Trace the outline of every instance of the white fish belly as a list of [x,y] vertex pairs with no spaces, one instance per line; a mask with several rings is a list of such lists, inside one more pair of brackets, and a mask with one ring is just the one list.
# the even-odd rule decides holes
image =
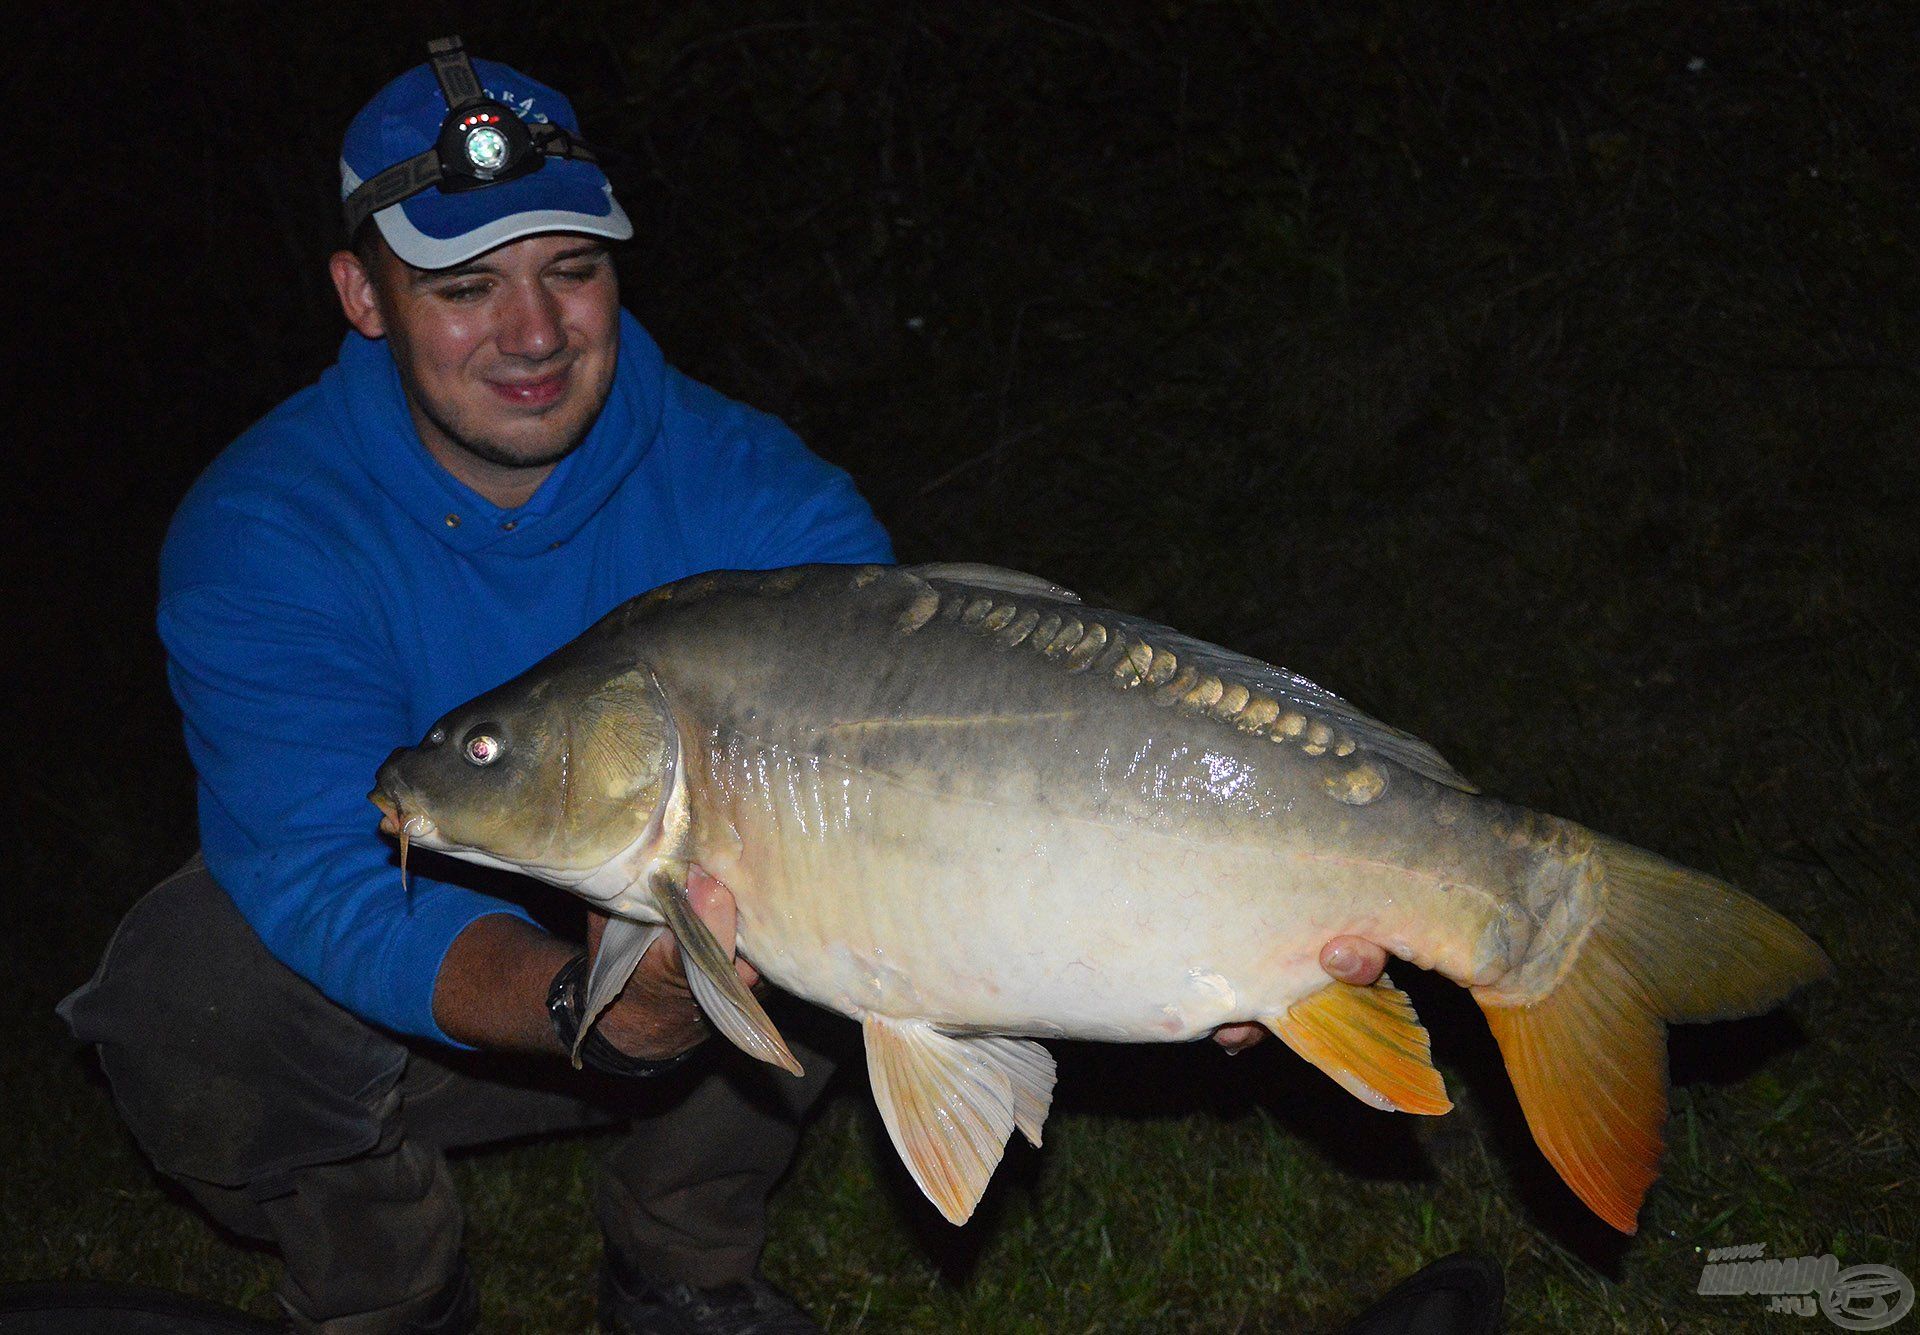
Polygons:
[[732,886],[741,907],[741,949],[770,979],[817,1004],[857,1017],[870,1012],[929,1020],[954,1030],[1122,1041],[1166,1041],[1198,1036],[1223,1023],[1275,1015],[1328,981],[1316,962],[1323,941],[1355,925],[1354,912],[1337,891],[1289,884],[1289,859],[1275,848],[1201,842],[1158,831],[1060,819],[1057,813],[968,804],[944,805],[852,776],[825,780],[802,760],[783,764],[763,760],[753,794],[736,788],[728,822],[738,845],[705,853],[701,860]]

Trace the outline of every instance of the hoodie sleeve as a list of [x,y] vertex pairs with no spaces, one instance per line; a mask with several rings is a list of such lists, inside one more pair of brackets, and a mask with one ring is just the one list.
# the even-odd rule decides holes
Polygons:
[[784,423],[671,370],[663,426],[678,460],[676,493],[684,528],[697,545],[700,568],[770,569],[806,563],[893,563],[892,542],[847,473],[811,452]]
[[490,913],[526,914],[509,903],[415,874],[406,892],[367,795],[377,766],[394,747],[411,741],[401,675],[383,654],[339,567],[305,537],[255,507],[189,498],[170,533],[163,556],[159,630],[167,652],[169,682],[183,714],[186,742],[198,774],[201,833],[209,868],[272,954],[349,1011],[393,1030],[458,1046],[432,1018],[432,991],[446,949],[469,923]]

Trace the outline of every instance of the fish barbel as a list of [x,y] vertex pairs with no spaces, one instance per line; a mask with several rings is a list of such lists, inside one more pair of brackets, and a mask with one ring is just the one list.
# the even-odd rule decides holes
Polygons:
[[1387,980],[1361,988],[1328,979],[1317,956],[1330,937],[1356,934],[1472,990],[1495,1035],[1535,1140],[1574,1192],[1605,1221],[1629,1233],[1657,1169],[1666,1114],[1664,1024],[1754,1014],[1829,969],[1820,949],[1786,920],[1729,885],[1560,819],[1481,795],[1431,748],[1297,675],[1125,614],[1091,607],[1046,580],[989,566],[816,566],[698,576],[633,599],[525,674],[444,716],[421,745],[393,753],[372,796],[411,843],[564,886],[612,916],[588,983],[588,1021],[616,997],[648,945],[669,929],[681,944],[695,995],[718,1029],[755,1056],[798,1072],[788,1047],[687,900],[686,876],[695,863],[728,885],[738,902],[738,951],[778,986],[862,1023],[873,1092],[893,1142],[929,1199],[955,1224],[968,1219],[1016,1126],[1038,1144],[1055,1070],[1040,1038],[1175,1042],[1256,1020],[1370,1106],[1434,1115],[1451,1107],[1410,1000]]

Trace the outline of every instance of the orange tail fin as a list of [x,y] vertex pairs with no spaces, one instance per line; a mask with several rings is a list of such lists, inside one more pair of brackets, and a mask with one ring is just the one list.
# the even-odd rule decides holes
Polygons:
[[1596,868],[1603,881],[1596,921],[1557,984],[1530,1005],[1503,1004],[1476,988],[1534,1138],[1560,1175],[1587,1206],[1621,1232],[1635,1233],[1638,1210],[1658,1171],[1666,1115],[1665,1022],[1725,1019],[1767,1010],[1799,985],[1828,975],[1831,965],[1816,945],[1783,917],[1724,883],[1603,836],[1596,849]]

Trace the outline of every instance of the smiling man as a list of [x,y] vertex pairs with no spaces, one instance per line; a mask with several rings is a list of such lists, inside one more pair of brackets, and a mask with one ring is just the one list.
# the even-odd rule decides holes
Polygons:
[[417,434],[429,454],[456,479],[508,509],[528,501],[557,464],[583,441],[608,397],[619,359],[619,310],[613,264],[604,242],[571,234],[546,234],[515,241],[445,270],[420,269],[401,259],[376,231],[369,231],[357,251],[335,254],[330,267],[343,310],[354,329],[370,340],[387,339]]
[[[454,705],[522,671],[632,594],[708,569],[892,560],[888,539],[846,475],[809,452],[783,425],[679,374],[621,305],[609,247],[632,233],[564,97],[449,40],[368,103],[347,130],[340,169],[350,245],[329,261],[348,332],[336,364],[215,459],[178,510],[162,556],[159,625],[198,780],[203,854],[129,912],[95,976],[61,1008],[77,1036],[96,1044],[122,1113],[152,1160],[231,1230],[273,1243],[286,1261],[280,1299],[295,1328],[358,1335],[472,1330],[477,1311],[445,1149],[593,1125],[629,1125],[605,1158],[593,1205],[606,1245],[600,1321],[614,1332],[805,1332],[817,1327],[758,1273],[768,1192],[789,1163],[800,1117],[833,1067],[806,1049],[804,1081],[749,1063],[681,1061],[708,1037],[670,938],[659,942],[585,1040],[586,1074],[569,1069],[585,963],[604,922],[589,918],[582,946],[537,926],[513,889],[418,872],[405,887],[364,796],[380,761]],[[733,941],[731,896],[716,881],[697,880],[693,898],[721,942]],[[1379,973],[1377,949],[1334,943],[1327,965],[1359,982]]]
[[[678,1061],[708,1036],[669,942],[656,949],[588,1039],[586,1074],[562,1060],[576,1031],[582,945],[538,928],[521,902],[422,873],[404,889],[364,796],[380,759],[455,703],[524,669],[632,594],[706,569],[891,560],[888,539],[844,473],[811,454],[782,424],[679,375],[621,305],[609,247],[632,233],[563,96],[526,76],[446,43],[371,99],[346,132],[340,167],[350,246],[329,260],[349,332],[334,367],[243,435],[212,464],[180,507],[163,552],[159,625],[198,774],[203,855],[132,910],[93,980],[62,1008],[78,1036],[97,1043],[119,1106],[151,1159],[233,1231],[273,1242],[286,1260],[280,1299],[297,1329],[351,1332],[467,1330],[476,1316],[445,1148],[590,1125],[631,1124],[608,1156],[594,1202],[607,1244],[602,1321],[616,1331],[799,1331],[817,1328],[757,1274],[767,1193],[791,1157],[797,1119],[831,1066],[814,1054],[807,1082]],[[699,907],[728,941],[731,899],[706,882]]]

